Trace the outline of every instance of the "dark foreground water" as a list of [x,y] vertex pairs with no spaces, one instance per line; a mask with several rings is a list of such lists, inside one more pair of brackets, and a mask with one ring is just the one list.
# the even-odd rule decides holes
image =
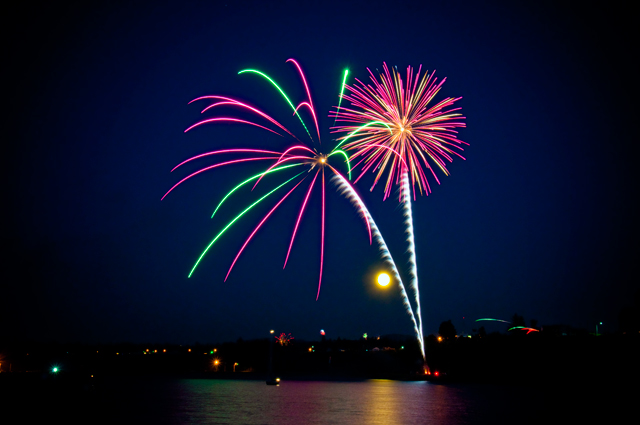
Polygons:
[[571,423],[614,423],[619,406],[611,405],[610,390],[600,384],[593,387],[549,384],[535,387],[512,385],[464,384],[442,384],[380,380],[349,382],[286,381],[277,387],[265,385],[265,381],[128,377],[124,378],[110,378],[94,390],[59,391],[52,387],[32,391],[22,388],[22,395],[14,392],[11,406],[5,402],[0,418],[15,416],[17,420],[2,423],[47,423],[50,419],[64,423],[159,424],[431,424],[435,425],[476,424]]

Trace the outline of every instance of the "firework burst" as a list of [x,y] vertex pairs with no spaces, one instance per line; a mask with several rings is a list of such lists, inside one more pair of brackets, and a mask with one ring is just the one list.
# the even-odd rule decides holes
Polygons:
[[[402,174],[407,171],[415,200],[416,185],[420,192],[428,194],[431,190],[427,178],[428,172],[439,184],[434,165],[447,175],[446,162],[452,162],[454,155],[464,159],[459,152],[466,143],[457,138],[457,128],[466,127],[458,108],[450,108],[459,98],[447,98],[433,105],[429,106],[447,78],[438,82],[434,75],[426,73],[420,78],[421,66],[415,75],[412,68],[407,67],[406,82],[394,67],[390,73],[388,66],[383,64],[384,72],[378,81],[369,69],[372,84],[367,85],[356,79],[358,84],[345,86],[350,93],[343,96],[345,100],[350,102],[352,107],[343,106],[332,113],[338,123],[345,123],[333,128],[335,133],[348,133],[338,139],[343,149],[351,152],[350,159],[359,161],[353,167],[360,166],[362,170],[355,183],[369,170],[376,174],[372,189],[388,170],[384,193],[385,200],[390,194],[394,183],[401,184]],[[400,197],[404,196],[404,191],[400,191]]]
[[[284,267],[287,264],[302,217],[311,195],[318,187],[321,194],[321,210],[320,261],[317,300],[321,288],[324,257],[325,211],[326,196],[325,183],[327,172],[347,180],[329,161],[342,157],[348,176],[351,173],[348,156],[344,151],[336,148],[327,154],[322,153],[320,146],[320,130],[315,109],[307,82],[301,67],[294,59],[288,59],[296,68],[304,86],[307,98],[295,106],[283,89],[269,76],[258,70],[242,70],[239,74],[256,75],[264,79],[280,93],[299,120],[306,133],[306,145],[291,131],[275,119],[263,111],[235,98],[213,95],[200,97],[192,101],[207,101],[211,103],[203,109],[202,113],[223,107],[241,109],[260,121],[240,119],[232,116],[220,116],[204,119],[187,128],[185,133],[204,124],[221,123],[235,123],[253,126],[295,142],[283,150],[243,149],[225,149],[206,152],[192,157],[178,164],[172,171],[191,161],[222,158],[232,154],[232,159],[218,161],[211,165],[201,168],[178,181],[162,198],[163,199],[178,186],[193,177],[202,173],[219,167],[252,161],[260,161],[269,164],[261,172],[242,181],[224,196],[213,212],[212,218],[230,196],[243,187],[253,183],[254,188],[266,175],[276,175],[280,177],[280,183],[240,212],[220,230],[203,251],[195,263],[189,274],[191,276],[206,254],[228,229],[258,204],[271,199],[278,199],[273,206],[249,235],[233,260],[225,277],[225,281],[245,248],[265,222],[298,187],[306,187],[306,192],[293,228],[288,250],[284,259]],[[317,141],[313,138],[299,111],[305,109],[312,118],[317,135]],[[371,242],[371,228],[365,214],[361,212],[368,230]],[[284,193],[278,198],[274,195]]]
[[356,182],[370,169],[375,175],[371,191],[387,171],[383,200],[389,197],[394,183],[400,185],[399,199],[404,205],[405,224],[407,236],[411,282],[416,308],[412,318],[424,359],[425,354],[413,224],[411,209],[411,193],[416,199],[416,185],[420,193],[428,194],[431,190],[427,177],[428,173],[439,183],[434,166],[448,176],[447,162],[452,162],[454,155],[464,159],[459,152],[466,143],[457,138],[457,128],[465,127],[464,118],[452,105],[461,98],[447,98],[429,107],[446,80],[438,82],[434,75],[426,73],[421,79],[421,66],[415,75],[411,66],[407,68],[405,81],[395,67],[390,73],[388,66],[383,63],[383,72],[378,81],[369,69],[372,84],[365,84],[356,79],[357,84],[345,87],[350,93],[343,98],[351,103],[351,107],[340,106],[331,114],[340,125],[334,128],[334,133],[343,134],[338,140],[337,146],[351,152],[350,158],[361,170]]
[[[191,161],[216,160],[213,164],[203,167],[181,179],[169,189],[162,199],[182,183],[202,173],[224,166],[253,161],[268,164],[260,172],[240,182],[224,196],[213,211],[212,219],[232,194],[251,184],[255,187],[263,178],[273,176],[279,178],[278,183],[265,194],[248,205],[223,226],[202,252],[190,272],[190,277],[207,254],[226,231],[257,205],[275,199],[274,204],[254,228],[234,258],[225,277],[225,281],[245,248],[262,226],[296,189],[306,190],[298,213],[283,265],[287,264],[304,211],[314,190],[321,192],[321,209],[320,261],[317,300],[321,289],[324,255],[325,212],[325,174],[331,175],[339,190],[353,203],[366,224],[370,242],[375,238],[385,262],[389,265],[398,284],[404,304],[411,317],[416,334],[421,334],[421,322],[417,321],[404,285],[385,242],[368,210],[346,176],[351,179],[351,168],[348,155],[336,145],[328,154],[323,153],[320,143],[320,129],[315,109],[304,73],[297,62],[289,59],[295,66],[304,85],[307,98],[296,106],[282,89],[272,78],[257,70],[245,70],[238,73],[260,76],[279,92],[301,123],[307,137],[299,138],[282,124],[263,111],[235,98],[214,95],[199,97],[191,102],[208,101],[209,105],[203,109],[202,113],[223,108],[240,109],[254,118],[249,120],[228,116],[217,116],[199,121],[187,128],[185,133],[204,124],[231,123],[253,126],[287,139],[289,148],[283,150],[251,149],[223,149],[207,152],[191,157],[177,165],[172,171]],[[408,164],[393,147],[385,146],[381,139],[372,142],[371,146],[399,157],[398,161],[408,168]],[[367,127],[381,126],[393,131],[387,123],[368,122],[351,132],[347,138]],[[300,112],[306,110],[313,119],[313,126],[307,126]],[[317,143],[308,130],[314,127],[317,133]],[[334,160],[338,160],[339,168],[346,170],[343,174],[335,168]],[[342,91],[349,72],[344,72]],[[424,358],[424,344],[420,336],[421,351]],[[341,91],[338,108],[339,112],[343,95]]]

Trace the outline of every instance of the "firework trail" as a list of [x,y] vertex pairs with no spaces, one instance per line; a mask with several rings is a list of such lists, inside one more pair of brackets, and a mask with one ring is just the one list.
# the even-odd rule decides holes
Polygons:
[[433,73],[420,78],[421,65],[415,75],[411,67],[407,68],[405,81],[395,67],[390,71],[385,62],[379,81],[369,69],[371,84],[365,84],[356,78],[357,84],[345,86],[351,94],[341,96],[351,103],[351,107],[342,106],[331,114],[340,125],[334,128],[334,133],[348,133],[338,138],[338,146],[352,152],[350,159],[358,162],[353,166],[361,168],[357,181],[370,169],[375,176],[371,191],[381,179],[384,173],[388,171],[383,198],[389,197],[394,183],[401,185],[399,201],[404,204],[405,225],[409,243],[411,286],[415,294],[416,314],[414,321],[418,323],[418,337],[424,354],[423,334],[411,205],[411,195],[416,198],[416,185],[421,193],[428,194],[431,190],[427,177],[428,172],[440,183],[431,164],[435,164],[447,176],[446,161],[453,162],[453,155],[463,158],[457,151],[467,144],[457,138],[457,128],[465,127],[460,109],[450,107],[461,98],[446,98],[433,106],[429,105],[441,88],[446,79],[438,82]]
[[[349,73],[348,69],[345,69],[339,97],[339,103],[338,101],[337,112],[338,110],[339,112],[342,101],[347,78]],[[334,127],[336,122],[334,118]]]
[[527,330],[527,335],[532,332],[540,332],[537,329],[523,326],[514,326],[516,327],[509,328],[508,331],[523,329],[521,330]]
[[[508,331],[523,329],[521,330],[527,330],[527,335],[532,332],[539,332],[539,330],[534,328],[523,326],[513,326],[508,329]],[[487,318],[480,318],[482,319],[477,319],[476,322],[481,321],[492,321],[501,322],[509,324],[513,324],[512,322],[504,320],[499,319]]]
[[505,323],[509,324],[513,323],[512,322],[499,319],[489,318],[482,318],[480,319],[476,319],[476,322],[481,321],[496,321]]
[[419,340],[422,355],[424,358],[424,345],[420,334],[419,325],[416,320],[409,298],[402,280],[399,274],[397,267],[385,242],[376,224],[362,200],[352,186],[340,175],[335,175],[332,179],[332,183],[336,184],[341,194],[345,195],[359,210],[361,215],[365,218],[379,246],[383,260],[388,264],[391,269],[393,274],[399,285],[400,290],[404,305],[411,318],[414,328]]
[[[240,71],[239,74],[252,74],[264,78],[281,94],[301,123],[310,140],[309,146],[304,145],[289,129],[263,111],[233,98],[214,95],[198,97],[191,102],[207,100],[211,103],[203,109],[202,113],[222,107],[239,109],[265,121],[261,123],[227,116],[204,119],[188,127],[185,132],[205,124],[226,122],[250,125],[283,137],[284,133],[299,142],[283,150],[243,149],[224,149],[208,152],[191,157],[177,165],[172,171],[189,162],[206,158],[218,158],[224,155],[234,155],[233,159],[223,161],[201,168],[185,177],[168,190],[163,199],[179,185],[201,173],[220,167],[250,161],[267,161],[270,165],[261,172],[242,181],[224,196],[213,212],[212,219],[228,198],[241,188],[253,182],[255,186],[266,176],[282,175],[284,181],[245,208],[223,227],[202,252],[189,273],[189,278],[207,253],[228,229],[248,212],[286,186],[291,187],[273,206],[252,231],[236,255],[225,277],[225,282],[242,253],[257,232],[275,211],[305,180],[309,181],[304,199],[298,214],[284,262],[284,268],[287,263],[307,202],[316,186],[321,186],[321,210],[320,260],[317,301],[321,287],[324,259],[325,211],[325,170],[341,178],[349,185],[341,173],[328,162],[333,155],[343,156],[347,167],[349,178],[352,174],[348,155],[342,150],[335,148],[328,154],[323,154],[318,147],[314,147],[314,140],[299,111],[303,107],[312,116],[317,134],[317,142],[320,143],[320,132],[317,117],[307,81],[300,65],[294,59],[288,59],[296,68],[306,91],[306,99],[295,106],[291,99],[273,79],[261,71],[250,69]],[[363,212],[364,221],[368,230],[371,243],[371,228]],[[293,172],[293,176],[286,173]]]
[[414,236],[409,183],[407,173],[403,173],[402,189],[404,192],[404,213],[406,218],[405,223],[406,226],[407,240],[409,247],[408,251],[410,255],[409,263],[410,267],[411,287],[413,289],[416,303],[416,314],[418,322],[421,345],[422,350],[424,351],[423,329],[422,322],[420,302],[420,297],[418,281],[418,276],[416,258],[415,241]]

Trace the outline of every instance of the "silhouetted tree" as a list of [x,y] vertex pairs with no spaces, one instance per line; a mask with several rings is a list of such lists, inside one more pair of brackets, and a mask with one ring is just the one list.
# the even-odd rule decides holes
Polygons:
[[451,318],[450,320],[442,322],[439,327],[439,334],[443,339],[447,339],[454,338],[457,332],[453,324],[452,323]]
[[635,333],[640,331],[640,289],[635,294],[634,301],[634,305],[627,306],[622,309],[619,314],[618,318],[620,331],[624,333]]
[[516,313],[517,314],[514,314],[512,318],[512,322],[511,327],[520,326],[526,327],[526,323],[523,316],[521,316]]

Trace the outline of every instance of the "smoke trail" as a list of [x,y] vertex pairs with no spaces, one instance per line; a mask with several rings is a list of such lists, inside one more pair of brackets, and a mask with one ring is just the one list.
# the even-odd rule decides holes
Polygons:
[[423,330],[420,303],[420,297],[418,283],[418,277],[416,259],[416,254],[411,207],[411,195],[408,174],[408,170],[405,168],[403,172],[402,181],[404,210],[407,239],[409,246],[408,251],[410,255],[409,263],[410,267],[411,287],[414,291],[416,304],[416,313],[419,329],[419,335],[422,346],[424,347],[423,335]]
[[425,358],[424,344],[421,332],[416,321],[413,310],[403,283],[389,250],[376,224],[361,199],[350,184],[340,174],[335,174],[331,181],[338,187],[340,193],[346,196],[353,204],[357,206],[365,217],[370,226],[376,241],[378,242],[382,257],[392,269],[393,274],[399,285],[404,306],[411,317],[416,335],[420,344],[421,354]]

